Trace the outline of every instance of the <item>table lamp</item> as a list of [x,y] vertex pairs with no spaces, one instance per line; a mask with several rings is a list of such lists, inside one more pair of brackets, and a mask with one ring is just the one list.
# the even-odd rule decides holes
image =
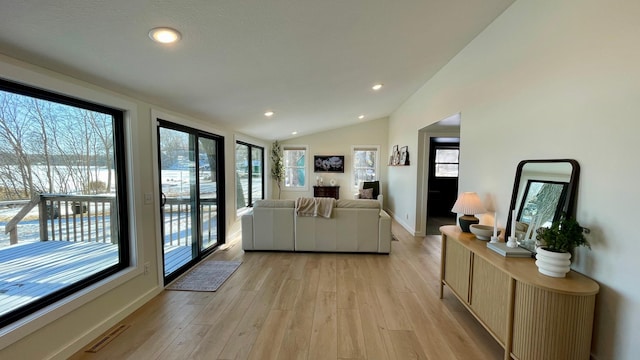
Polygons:
[[470,224],[479,224],[479,219],[473,215],[487,212],[476,192],[463,192],[458,197],[451,211],[458,214],[464,214],[459,219],[460,226],[463,232],[470,232]]

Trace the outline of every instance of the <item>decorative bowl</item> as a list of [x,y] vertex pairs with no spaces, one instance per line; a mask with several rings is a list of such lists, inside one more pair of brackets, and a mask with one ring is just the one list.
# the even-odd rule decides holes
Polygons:
[[[477,239],[482,240],[489,240],[493,235],[494,226],[476,224],[472,224],[471,226],[470,224],[470,231],[475,235]],[[500,235],[500,229],[498,229],[497,234]]]

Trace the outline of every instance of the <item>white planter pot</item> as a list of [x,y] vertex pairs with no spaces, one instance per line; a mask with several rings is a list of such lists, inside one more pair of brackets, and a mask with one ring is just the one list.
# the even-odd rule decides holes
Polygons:
[[545,275],[553,277],[565,277],[570,270],[571,259],[571,254],[567,252],[558,253],[558,252],[549,251],[539,246],[536,250],[536,264],[538,267],[539,272]]

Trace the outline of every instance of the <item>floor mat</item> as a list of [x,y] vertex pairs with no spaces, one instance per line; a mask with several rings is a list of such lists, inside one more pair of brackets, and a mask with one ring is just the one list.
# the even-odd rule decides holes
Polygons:
[[210,260],[203,262],[177,279],[165,289],[169,290],[196,291],[214,292],[237,270],[241,263],[240,261],[216,261]]

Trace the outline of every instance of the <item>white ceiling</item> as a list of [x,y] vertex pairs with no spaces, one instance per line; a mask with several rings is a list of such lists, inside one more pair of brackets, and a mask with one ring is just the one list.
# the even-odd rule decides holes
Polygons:
[[[299,131],[297,136],[388,116],[514,1],[510,0],[157,0],[24,0],[20,1],[0,0],[0,52],[13,57],[91,82],[157,105],[218,124],[249,135],[268,140],[290,138],[292,131]],[[158,26],[172,26],[182,32],[182,41],[172,46],[160,45],[149,40],[147,31]],[[379,81],[386,86],[376,93],[370,87]],[[267,120],[263,114],[267,110],[274,110],[276,115]],[[360,114],[366,115],[364,120],[357,119]]]

